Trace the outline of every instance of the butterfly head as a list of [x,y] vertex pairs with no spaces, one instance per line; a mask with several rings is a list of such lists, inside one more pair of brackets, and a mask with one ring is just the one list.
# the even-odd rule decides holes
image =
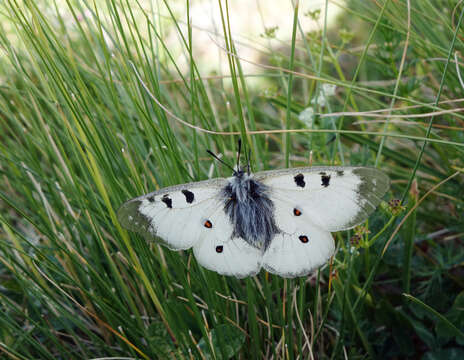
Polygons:
[[243,168],[244,167],[236,166],[233,171],[233,176],[239,179],[244,179],[250,177],[251,177],[251,173]]
[[234,170],[233,176],[228,179],[229,184],[228,185],[229,191],[233,200],[240,202],[245,202],[251,199],[256,199],[264,193],[265,186],[259,182],[255,180],[253,174],[249,173],[245,170],[241,168]]

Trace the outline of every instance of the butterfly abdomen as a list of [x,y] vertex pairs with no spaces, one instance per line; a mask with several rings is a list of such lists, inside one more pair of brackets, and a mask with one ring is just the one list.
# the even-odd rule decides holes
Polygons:
[[229,183],[223,189],[222,194],[224,198],[224,210],[233,226],[234,231],[232,236],[242,238],[251,245],[261,250],[266,250],[275,234],[280,232],[274,220],[274,205],[268,196],[268,187],[260,182],[253,179],[252,176],[242,173],[238,173],[229,179]]

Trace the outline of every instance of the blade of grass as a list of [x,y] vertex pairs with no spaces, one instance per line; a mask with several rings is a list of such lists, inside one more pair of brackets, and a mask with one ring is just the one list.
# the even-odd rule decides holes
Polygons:
[[[292,33],[291,48],[290,55],[289,70],[293,71],[294,64],[295,48],[296,38],[296,34],[298,19],[299,0],[295,0],[293,18]],[[293,85],[293,75],[290,71],[288,78],[287,89],[287,104],[286,115],[285,122],[287,131],[292,127],[291,114],[291,104]],[[285,167],[288,168],[289,167],[290,145],[290,133],[287,133],[283,141],[285,145]]]
[[[448,67],[454,50],[458,32],[460,28],[463,19],[464,13],[464,7],[461,11],[458,21],[456,25],[451,43],[449,47],[447,59],[445,65],[443,72],[435,102],[435,106],[437,106],[440,100],[441,95],[446,78]],[[406,198],[414,178],[417,170],[420,164],[428,141],[426,139],[422,145],[414,167],[409,178],[408,183],[403,193],[401,201],[403,203]],[[432,116],[429,121],[429,124],[426,133],[425,138],[429,138],[435,116]]]
[[454,335],[462,339],[464,339],[464,332],[461,331],[444,316],[431,307],[415,297],[409,294],[405,293],[401,294],[408,300],[409,300],[417,304],[426,311],[442,322],[452,331]]

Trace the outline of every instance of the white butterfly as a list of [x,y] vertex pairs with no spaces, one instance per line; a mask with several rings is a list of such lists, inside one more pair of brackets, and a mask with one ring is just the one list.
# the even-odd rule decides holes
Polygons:
[[263,268],[272,273],[285,277],[303,276],[325,263],[334,253],[334,242],[331,232],[350,229],[363,222],[374,210],[389,187],[389,178],[377,169],[365,167],[308,167],[250,173],[238,167],[230,178],[220,178],[168,187],[131,200],[122,205],[118,212],[119,221],[127,229],[141,233],[148,239],[155,239],[174,251],[192,248],[197,261],[206,268],[225,275],[233,275],[239,278],[255,275]]

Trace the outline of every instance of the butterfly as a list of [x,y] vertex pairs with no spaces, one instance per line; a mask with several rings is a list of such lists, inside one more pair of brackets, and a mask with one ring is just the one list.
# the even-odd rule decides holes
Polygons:
[[[335,252],[334,239],[330,233],[353,228],[361,223],[374,211],[389,188],[389,177],[376,168],[343,166],[327,167],[304,167],[251,173],[249,163],[246,169],[240,167],[238,160],[231,177],[214,179],[167,187],[128,201],[118,209],[118,219],[123,227],[141,234],[148,239],[153,239],[173,250],[184,250],[192,248],[197,262],[206,268],[221,274],[242,278],[255,275],[263,268],[271,273],[290,278],[306,275],[325,263]],[[215,154],[208,152],[223,163]]]

